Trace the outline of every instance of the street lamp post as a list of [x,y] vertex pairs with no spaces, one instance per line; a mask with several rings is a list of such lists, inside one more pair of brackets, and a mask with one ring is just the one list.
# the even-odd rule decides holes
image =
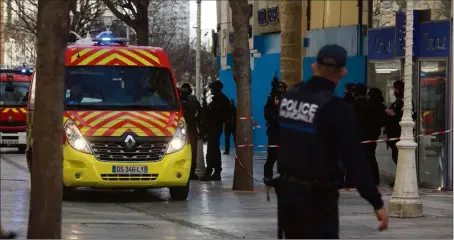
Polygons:
[[421,200],[419,194],[416,170],[416,152],[417,144],[414,139],[413,130],[415,124],[412,117],[412,82],[413,60],[413,0],[407,0],[406,16],[405,55],[404,80],[405,84],[404,93],[404,99],[403,116],[400,123],[402,131],[400,140],[397,144],[399,150],[395,184],[393,194],[388,206],[389,208],[389,215],[392,217],[419,217],[423,216],[423,205]]
[[[197,0],[197,13],[196,20],[197,24],[196,29],[196,92],[196,97],[200,103],[202,99],[201,92],[201,0]],[[205,164],[203,148],[203,139],[199,138],[197,146],[197,164],[196,173],[200,176],[205,173]]]

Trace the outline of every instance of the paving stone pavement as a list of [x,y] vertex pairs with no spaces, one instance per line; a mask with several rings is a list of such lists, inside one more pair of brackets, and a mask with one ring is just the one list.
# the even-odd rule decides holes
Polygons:
[[[234,160],[232,156],[223,156],[223,182],[204,182],[192,181],[189,200],[184,202],[170,202],[167,190],[150,190],[148,196],[140,197],[128,191],[116,191],[81,189],[76,199],[63,203],[63,239],[69,239],[237,239],[241,238],[252,239],[260,238],[265,239],[276,238],[276,199],[272,194],[271,202],[267,202],[264,186],[257,182],[255,192],[236,192],[231,190],[233,174]],[[376,229],[377,223],[371,208],[365,200],[361,199],[355,191],[342,191],[340,199],[340,218],[341,238],[396,239],[453,239],[453,209],[452,192],[443,193],[421,190],[421,196],[423,200],[425,217],[410,219],[391,219],[389,231],[380,233]],[[23,155],[2,151],[1,156],[1,217],[5,228],[18,231],[20,238],[24,239],[27,231],[29,191],[30,185],[29,176],[26,170],[26,163]],[[254,163],[254,175],[261,180],[263,175],[263,155],[258,153]],[[381,189],[385,199],[389,200],[392,192],[387,188]]]

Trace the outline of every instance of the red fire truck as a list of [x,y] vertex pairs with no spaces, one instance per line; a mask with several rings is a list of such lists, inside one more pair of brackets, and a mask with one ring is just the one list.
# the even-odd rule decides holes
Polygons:
[[27,106],[29,89],[33,71],[29,69],[20,68],[22,69],[0,69],[0,147],[14,147],[18,148],[20,152],[25,152],[26,148],[26,126]]

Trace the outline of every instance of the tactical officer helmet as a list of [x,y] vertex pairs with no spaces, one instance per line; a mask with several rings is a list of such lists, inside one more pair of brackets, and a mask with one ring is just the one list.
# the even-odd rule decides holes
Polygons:
[[190,95],[191,95],[193,90],[192,89],[191,85],[190,84],[186,82],[187,83],[183,83],[180,88],[180,92],[184,92],[189,94]]
[[221,91],[223,88],[223,83],[221,81],[217,80],[209,84],[209,86],[210,90]]
[[396,80],[395,82],[394,80],[393,86],[394,88],[399,90],[399,91],[403,92],[404,88],[404,82],[400,80]]
[[371,87],[368,92],[367,94],[370,98],[372,101],[376,101],[381,103],[384,102],[384,99],[382,91],[380,89],[375,87]]
[[356,96],[365,96],[367,93],[367,86],[363,83],[358,83],[354,85],[354,92]]
[[279,81],[277,85],[277,89],[282,89],[284,92],[287,88],[287,86],[283,81]]
[[352,83],[346,83],[345,86],[345,90],[348,92],[353,92],[354,86],[356,84]]

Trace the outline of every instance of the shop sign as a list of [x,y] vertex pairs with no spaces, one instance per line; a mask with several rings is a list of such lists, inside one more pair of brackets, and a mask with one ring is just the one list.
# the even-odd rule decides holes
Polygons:
[[451,34],[450,33],[450,21],[442,21],[440,22],[432,22],[424,23],[420,25],[420,32],[419,39],[420,37],[419,52],[419,57],[449,57],[450,51]]
[[378,60],[391,59],[395,58],[396,46],[395,31],[396,33],[395,27],[391,28],[385,28],[369,30],[368,33],[368,56],[369,60]]

